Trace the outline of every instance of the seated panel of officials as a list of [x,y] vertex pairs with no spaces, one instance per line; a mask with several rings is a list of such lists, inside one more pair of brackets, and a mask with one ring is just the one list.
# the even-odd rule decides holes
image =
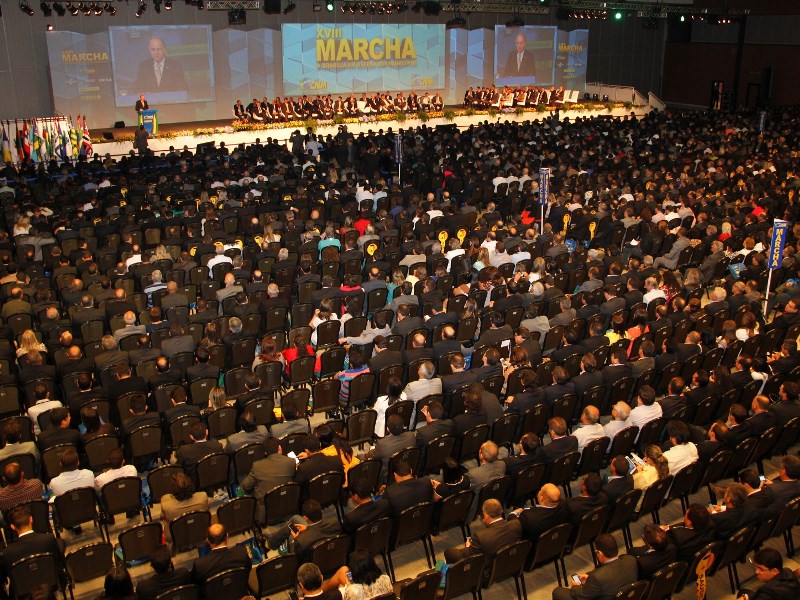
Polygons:
[[493,85],[488,87],[469,88],[464,94],[464,108],[492,108],[531,107],[543,104],[553,106],[564,101],[565,91],[561,85],[557,88],[553,87],[549,89],[530,86],[512,88],[507,86],[499,89]]
[[256,97],[245,106],[240,99],[233,105],[233,115],[236,119],[257,122],[276,122],[310,118],[356,117],[373,114],[385,114],[397,112],[438,111],[442,110],[444,104],[441,95],[437,92],[432,96],[426,91],[421,97],[412,91],[405,97],[401,91],[395,97],[387,93],[376,93],[369,95],[362,93],[359,100],[352,94],[346,97],[339,96],[334,100],[330,94],[325,96],[303,96],[296,99],[276,97],[271,103],[265,96],[260,102]]

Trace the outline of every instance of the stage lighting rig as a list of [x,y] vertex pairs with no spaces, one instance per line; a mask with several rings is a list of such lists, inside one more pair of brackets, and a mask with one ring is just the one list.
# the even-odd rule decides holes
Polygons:
[[141,18],[141,17],[147,9],[147,5],[145,1],[144,0],[140,0],[138,7],[135,13],[136,18]]
[[26,1],[21,1],[19,5],[20,10],[29,16],[33,16],[34,15],[34,11],[29,5]]
[[48,3],[43,1],[40,4],[40,8],[42,12],[45,17],[49,17],[52,16],[52,9]]
[[286,15],[290,13],[296,9],[296,5],[294,1],[295,0],[288,0],[287,5],[282,11],[283,14]]
[[66,11],[64,7],[61,3],[57,2],[52,5],[52,8],[56,13],[59,17],[63,17],[65,15]]
[[107,2],[106,2],[104,6],[104,8],[105,12],[109,14],[110,16],[114,16],[116,14],[117,10],[111,3]]

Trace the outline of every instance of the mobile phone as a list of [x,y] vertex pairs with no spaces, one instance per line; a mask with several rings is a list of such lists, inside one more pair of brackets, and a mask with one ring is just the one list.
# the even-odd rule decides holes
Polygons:
[[297,527],[293,524],[289,523],[288,527],[292,533],[297,534],[299,533],[299,531]]
[[352,583],[353,582],[352,573],[349,569],[346,573],[347,580]]
[[759,478],[761,482],[765,482],[766,480],[766,479],[764,475],[760,475]]
[[467,536],[465,540],[471,544],[472,542],[472,538],[471,536]]
[[577,574],[573,574],[571,577],[572,581],[580,586],[581,582],[580,578]]
[[293,590],[288,592],[288,596],[289,600],[299,600],[299,597],[296,591]]

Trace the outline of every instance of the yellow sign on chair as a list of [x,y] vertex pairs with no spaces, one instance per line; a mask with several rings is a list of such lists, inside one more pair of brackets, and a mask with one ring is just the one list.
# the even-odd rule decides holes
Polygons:
[[449,233],[445,230],[441,230],[438,235],[438,239],[441,244],[443,251],[444,249],[447,241],[449,237]]
[[457,231],[456,236],[463,246],[464,241],[466,238],[467,234],[467,230],[465,228],[461,228]]

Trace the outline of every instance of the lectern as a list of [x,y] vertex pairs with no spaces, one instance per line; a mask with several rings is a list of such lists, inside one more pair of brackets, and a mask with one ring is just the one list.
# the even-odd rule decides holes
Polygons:
[[158,119],[157,117],[158,111],[154,109],[149,109],[138,112],[138,125],[143,125],[146,131],[151,135],[156,135],[158,132]]

